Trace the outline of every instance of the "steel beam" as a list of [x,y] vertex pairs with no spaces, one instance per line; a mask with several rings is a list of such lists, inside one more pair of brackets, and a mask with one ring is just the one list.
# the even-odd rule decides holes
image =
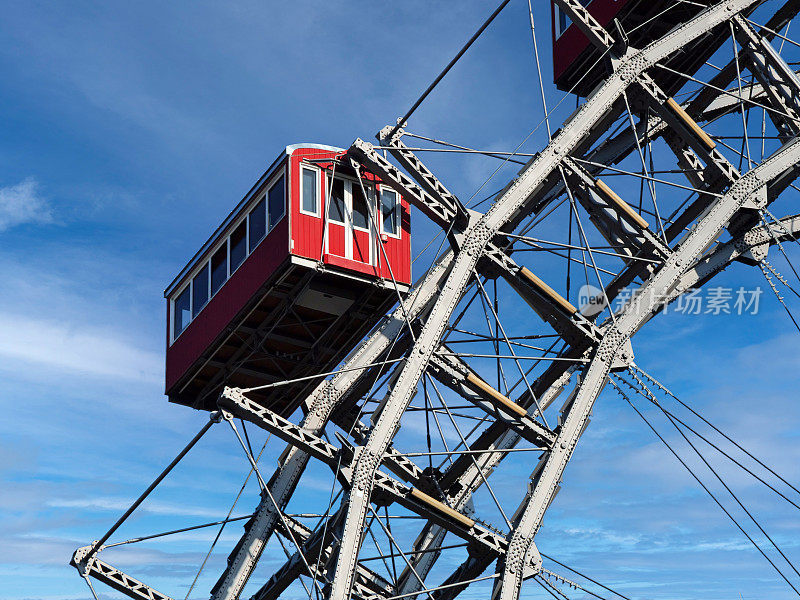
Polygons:
[[641,256],[663,260],[671,253],[671,248],[652,232],[648,223],[640,214],[635,211],[612,189],[601,179],[596,178],[574,160],[567,158],[564,162],[565,170],[572,175],[573,182],[577,184],[572,186],[572,190],[589,214],[591,220],[612,246],[621,251],[627,251],[629,255],[628,264],[635,257]]
[[602,51],[608,51],[612,49],[615,44],[615,40],[607,31],[604,27],[600,25],[583,4],[578,0],[554,0],[560,9],[565,12],[567,17],[580,29],[593,45]]
[[512,534],[500,584],[500,600],[514,600],[518,597],[523,575],[523,561],[534,546],[533,538],[559,484],[565,467],[585,426],[595,400],[606,383],[611,366],[627,340],[661,307],[664,300],[685,271],[685,265],[693,263],[744,205],[766,202],[766,186],[800,158],[800,139],[785,146],[761,164],[738,179],[726,194],[717,201],[685,238],[659,271],[646,281],[636,300],[628,303],[615,318],[593,356],[577,394],[564,418],[556,445],[545,455],[543,465],[534,482],[534,486]]
[[[306,401],[307,413],[301,425],[306,432],[315,433],[321,431],[350,389],[361,379],[365,372],[363,367],[378,362],[390,349],[410,319],[426,313],[435,299],[438,291],[452,264],[454,254],[447,252],[414,287],[398,308],[346,359],[339,373],[329,380],[322,381],[314,390]],[[278,521],[278,515],[272,501],[261,501],[251,527],[245,533],[229,559],[228,566],[212,590],[212,600],[236,600],[247,582],[260,556]],[[267,484],[271,494],[282,510],[293,493],[310,455],[290,444],[284,454],[284,460]]]
[[380,178],[382,183],[396,190],[410,203],[428,217],[445,231],[449,231],[453,225],[464,221],[465,211],[458,200],[451,196],[451,202],[444,202],[416,184],[403,172],[376,152],[373,145],[359,138],[354,141],[348,151],[350,156]]
[[531,443],[538,447],[547,448],[555,440],[555,433],[540,423],[529,414],[527,410],[509,399],[480,378],[474,371],[460,361],[455,356],[438,354],[433,356],[429,365],[429,372],[438,380],[492,417],[501,421]]
[[787,141],[800,133],[800,80],[795,72],[783,59],[764,36],[759,35],[746,19],[739,14],[732,19],[737,40],[741,46],[747,59],[746,63],[761,85],[769,104],[775,109],[768,112],[783,141]]
[[683,294],[690,290],[701,286],[732,263],[738,261],[750,264],[756,264],[766,256],[769,247],[776,244],[800,238],[800,215],[795,215],[778,220],[778,224],[770,222],[769,227],[762,225],[758,225],[733,239],[719,245],[711,252],[697,260],[695,264],[682,275],[679,281],[667,298],[668,302],[673,301]]
[[[558,163],[563,151],[559,144],[563,138],[574,142],[576,147],[581,141],[570,137],[575,134],[569,127],[582,117],[599,108],[606,109],[614,100],[603,98],[605,92],[618,98],[627,82],[637,78],[645,68],[660,58],[662,53],[666,55],[701,34],[709,28],[724,22],[727,15],[726,11],[746,9],[751,3],[724,2],[702,13],[683,26],[678,28],[665,38],[654,43],[634,55],[638,60],[632,63],[640,68],[631,67],[630,56],[622,60],[614,76],[596,91],[583,108],[579,110],[547,149],[531,162],[528,167],[506,191],[483,220],[483,224],[492,223],[493,212],[498,215],[504,212],[499,206],[506,210],[507,220],[513,220],[515,211],[520,210],[514,205],[517,200],[509,200],[509,193],[525,181],[527,175],[536,170],[537,162],[541,160],[548,160],[551,164]],[[592,115],[591,122],[598,122],[603,117],[602,113]],[[451,278],[457,273],[461,254],[458,255]],[[353,534],[357,541],[350,550],[355,553],[359,535]],[[539,188],[530,191],[540,191],[545,176],[539,182]],[[346,593],[346,586],[340,586],[339,593]],[[620,348],[626,343],[627,338],[619,341]],[[620,76],[623,72],[626,76],[624,82]],[[501,225],[507,222],[498,217]],[[619,348],[615,348],[614,359]],[[630,70],[639,71],[632,74]],[[519,204],[524,204],[525,198]],[[600,106],[593,106],[596,102]],[[613,81],[618,76],[619,80]],[[402,405],[400,413],[404,409]],[[336,590],[334,585],[334,595]]]
[[[733,1],[721,3],[705,11],[668,35],[648,46],[643,50],[627,56],[621,60],[616,71],[605,84],[598,88],[583,107],[575,114],[546,149],[526,167],[479,223],[486,228],[481,231],[477,226],[467,234],[467,239],[478,239],[478,250],[483,251],[488,241],[482,241],[476,232],[480,230],[483,238],[489,238],[496,230],[491,225],[499,227],[511,223],[536,192],[546,192],[546,179],[572,147],[578,147],[589,132],[578,125],[585,118],[591,123],[600,123],[608,109],[619,97],[627,84],[638,78],[646,68],[711,28],[725,21],[731,11],[738,12],[754,3]],[[356,553],[361,537],[356,529],[363,520],[363,498],[349,498],[349,517],[359,524],[351,527],[352,544],[348,548],[349,552]],[[397,395],[397,406],[382,435],[393,434],[414,390],[405,390]],[[471,266],[470,252],[460,252],[449,279],[453,280],[462,273],[460,262]],[[342,598],[348,593],[347,573],[340,578],[340,584],[334,579],[333,598]],[[406,370],[414,388],[419,378],[407,362]],[[434,337],[437,333],[429,319],[426,327]],[[441,310],[445,319],[450,315],[446,307]],[[350,568],[340,562],[337,571],[337,578],[342,567]],[[381,442],[375,442],[375,450],[380,450]],[[619,341],[620,348],[627,342],[627,338]],[[423,362],[428,359],[422,346]],[[374,456],[373,462],[379,462],[379,456]],[[347,523],[343,536],[348,536]],[[438,305],[430,315],[434,318]],[[614,359],[619,348],[614,347]],[[365,466],[367,476],[371,469]],[[425,339],[425,344],[434,341]],[[459,287],[464,284],[456,280]]]
[[92,551],[93,547],[90,545],[76,549],[70,564],[78,569],[82,576],[91,577],[103,583],[125,595],[135,600],[172,600],[171,597],[158,591],[144,583],[130,576],[113,566],[98,559]]
[[[388,126],[378,133],[377,137],[382,145],[389,146],[389,152],[402,167],[406,169],[421,187],[429,194],[435,198],[454,215],[449,225],[461,229],[467,226],[469,221],[468,211],[457,197],[447,189],[444,185],[401,140],[404,130]],[[394,129],[395,133],[391,134]]]
[[[357,466],[365,447],[347,447],[337,448],[317,436],[306,431],[266,408],[250,400],[238,390],[226,387],[220,399],[220,405],[223,410],[231,410],[238,416],[247,419],[300,449],[329,466],[345,487],[356,489],[363,486]],[[380,471],[375,471],[374,486],[384,502],[394,502],[442,526],[485,551],[499,553],[505,550],[506,541],[504,537],[467,517],[444,502],[432,497],[415,487],[409,486]],[[395,454],[386,454],[385,461],[391,462]]]

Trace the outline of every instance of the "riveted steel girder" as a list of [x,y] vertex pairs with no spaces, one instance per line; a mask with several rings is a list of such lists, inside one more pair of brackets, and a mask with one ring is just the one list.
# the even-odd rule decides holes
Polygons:
[[604,27],[600,25],[583,4],[578,0],[555,0],[555,2],[571,21],[584,33],[591,43],[602,50],[609,50],[615,45],[615,40],[607,31]]
[[332,600],[346,600],[351,588],[369,502],[379,464],[400,423],[400,419],[414,396],[417,385],[441,339],[448,321],[488,242],[501,227],[511,225],[520,215],[529,213],[530,205],[538,195],[546,193],[553,184],[553,176],[563,158],[591,140],[598,132],[594,129],[605,121],[627,86],[653,64],[720,23],[724,23],[731,15],[753,5],[755,0],[726,0],[706,10],[693,19],[640,51],[620,59],[616,71],[592,95],[537,157],[533,159],[504,191],[489,210],[467,232],[441,293],[411,351],[355,464],[354,477],[363,481],[363,486],[354,486],[341,502],[348,507],[330,596]]
[[738,261],[754,264],[765,256],[768,247],[783,242],[800,238],[800,214],[780,219],[778,223],[771,223],[767,226],[762,224],[756,226],[736,237],[715,247],[713,251],[702,257],[681,276],[680,280],[669,295],[668,301],[672,301],[688,291],[701,286],[715,275],[723,270],[733,262]]
[[464,228],[469,222],[468,211],[454,194],[447,189],[444,185],[404,143],[401,138],[404,133],[403,129],[396,130],[394,134],[390,136],[390,132],[395,128],[388,126],[379,132],[377,136],[381,143],[389,147],[389,152],[402,167],[406,169],[422,188],[440,202],[453,216],[448,227]]
[[656,312],[660,310],[670,292],[686,271],[686,265],[692,264],[747,202],[764,193],[770,182],[800,158],[800,140],[796,140],[781,149],[752,170],[739,178],[725,195],[719,198],[681,243],[659,271],[646,281],[636,301],[629,302],[615,317],[614,325],[609,327],[593,356],[573,402],[564,418],[559,438],[551,451],[546,454],[542,468],[509,541],[509,557],[512,548],[516,549],[517,562],[506,559],[500,584],[500,600],[513,600],[517,598],[523,575],[522,561],[533,546],[533,538],[563,474],[564,469],[578,441],[595,400],[605,384],[613,362],[625,342]]
[[[645,48],[618,55],[613,37],[596,23],[577,0],[556,0],[597,46],[614,54],[613,71],[556,135],[547,148],[524,167],[484,216],[468,210],[400,140],[402,129],[378,137],[411,178],[388,162],[370,145],[357,139],[349,153],[450,233],[453,246],[400,307],[345,361],[339,374],[319,385],[304,403],[308,411],[300,427],[228,390],[220,403],[289,442],[280,467],[267,484],[276,501],[263,501],[213,592],[213,599],[237,599],[272,532],[287,520],[282,513],[310,456],[331,465],[347,492],[341,506],[323,530],[311,532],[289,519],[293,534],[304,546],[256,596],[261,600],[277,597],[300,571],[330,583],[330,598],[377,598],[390,594],[388,584],[357,561],[369,503],[397,503],[429,520],[414,544],[413,569],[424,579],[438,556],[437,549],[448,531],[468,541],[475,552],[432,595],[439,600],[455,596],[499,556],[499,600],[517,600],[521,580],[542,566],[533,540],[609,372],[628,349],[630,337],[672,299],[704,283],[735,260],[755,264],[773,243],[798,237],[800,217],[789,217],[771,225],[754,224],[754,208],[764,207],[796,176],[800,153],[796,137],[800,80],[768,43],[769,33],[758,31],[737,13],[757,5],[759,0],[723,0]],[[660,264],[645,267],[632,260],[610,287],[640,275],[644,281],[639,302],[627,306],[600,327],[559,301],[542,281],[523,275],[502,235],[531,214],[537,214],[570,186],[590,213],[600,209],[601,231],[621,252],[658,257]],[[499,275],[571,345],[561,358],[588,361],[588,368],[572,363],[552,364],[523,396],[513,401],[487,385],[440,342],[453,310],[475,273]],[[716,105],[708,88],[681,107],[648,75],[648,69],[677,49],[727,21],[733,23],[746,65],[760,82],[744,91],[775,109],[771,115],[787,145],[746,175],[739,174],[714,147],[697,123],[727,107]],[[580,167],[572,157],[585,157],[602,164],[628,154],[640,140],[663,136],[699,191],[710,191],[682,213],[666,233],[670,242],[679,238],[686,226],[698,220],[673,250],[612,198],[597,194],[594,167]],[[499,420],[480,436],[476,446],[490,450],[477,456],[459,456],[437,481],[441,495],[427,495],[420,468],[392,447],[392,439],[423,375],[426,371]],[[472,519],[468,508],[473,493],[521,438],[545,450],[507,539]],[[409,324],[416,329],[403,342],[404,359],[371,428],[349,413],[336,416],[352,425],[355,447],[341,437],[339,449],[319,436],[338,408],[353,402],[364,379],[387,367],[383,362]],[[142,600],[171,600],[95,557],[75,566],[127,595]],[[539,423],[533,397],[546,409],[576,372],[580,382],[564,405],[562,426],[553,432]],[[594,147],[607,125],[626,108],[621,96],[629,92],[642,118],[634,130]],[[406,594],[422,588],[406,567],[393,594]],[[779,29],[800,5],[792,0],[768,24]],[[723,89],[737,74],[732,61],[712,81]],[[733,239],[707,250],[727,226]],[[302,557],[320,559],[310,569]],[[380,470],[381,465],[399,477],[400,481]]]
[[135,600],[173,600],[169,596],[128,575],[117,568],[99,559],[92,551],[92,545],[77,549],[73,555],[71,562],[84,577],[91,577]]
[[[413,319],[429,310],[443,281],[451,267],[453,255],[447,252],[414,287],[398,308],[348,357],[339,373],[330,380],[321,381],[306,401],[307,413],[301,425],[304,430],[313,433],[320,432],[348,392],[364,375],[366,366],[379,362],[391,348],[407,324],[407,319]],[[227,567],[212,591],[212,600],[234,600],[238,597],[256,565],[260,556],[278,521],[278,515],[272,501],[260,503],[253,522],[235,548]],[[271,495],[282,510],[294,491],[309,458],[309,454],[290,443],[287,448],[281,465],[268,482]]]
[[[363,489],[364,481],[357,469],[364,447],[347,447],[337,448],[315,435],[311,434],[268,409],[250,400],[240,391],[226,387],[220,399],[220,407],[229,410],[302,449],[310,455],[331,467],[342,483],[348,488]],[[382,472],[376,470],[373,481],[376,491],[380,493],[383,502],[395,502],[445,528],[484,551],[497,555],[505,551],[506,541],[503,536],[467,517],[445,503],[401,482]],[[387,453],[384,459],[387,463],[392,461],[395,454]]]
[[800,133],[800,80],[795,72],[783,59],[764,36],[759,35],[746,19],[740,15],[736,15],[732,20],[737,40],[741,45],[747,60],[745,62],[760,83],[768,104],[774,109],[768,114],[778,130],[782,140],[786,141]]

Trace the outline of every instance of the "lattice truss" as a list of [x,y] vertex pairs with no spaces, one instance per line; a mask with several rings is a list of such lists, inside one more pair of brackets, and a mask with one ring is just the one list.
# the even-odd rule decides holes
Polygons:
[[[633,335],[666,307],[736,262],[775,271],[765,260],[771,251],[795,240],[800,224],[796,216],[774,217],[780,199],[792,193],[800,159],[800,79],[785,58],[786,28],[800,7],[800,1],[726,0],[688,3],[699,8],[667,34],[642,47],[632,47],[621,27],[603,29],[576,0],[557,2],[600,51],[607,77],[534,155],[526,155],[518,173],[499,193],[469,208],[416,156],[405,121],[381,130],[376,145],[357,138],[340,162],[378,175],[438,227],[445,249],[398,305],[307,398],[296,398],[296,418],[287,419],[249,399],[247,389],[226,388],[211,421],[232,427],[261,487],[261,500],[211,593],[213,600],[233,600],[242,594],[268,542],[278,536],[286,551],[285,563],[259,582],[253,600],[277,599],[288,590],[331,600],[425,598],[449,600],[476,583],[501,600],[515,600],[534,581],[557,597],[577,584],[544,568],[535,538],[603,387],[617,375],[634,372]],[[77,551],[72,561],[79,571],[133,598],[160,600],[165,596],[99,559],[108,536]],[[287,444],[276,471],[268,474],[241,434],[241,418]],[[331,494],[321,494],[316,507],[295,497],[311,462],[330,468]],[[587,309],[575,307],[575,287],[586,280],[597,289]],[[489,153],[500,162],[520,162],[520,153]]]

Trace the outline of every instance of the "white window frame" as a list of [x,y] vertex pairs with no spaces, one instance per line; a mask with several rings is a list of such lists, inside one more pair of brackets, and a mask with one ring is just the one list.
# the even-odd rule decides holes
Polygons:
[[[307,165],[301,162],[300,166],[299,183],[299,212],[302,214],[319,218],[321,217],[321,206],[322,202],[321,185],[321,170],[317,167]],[[312,212],[304,210],[303,205],[304,183],[304,175],[303,170],[308,170],[314,172],[316,180],[316,195],[317,201],[316,212]]]
[[231,234],[227,234],[225,246],[226,245],[225,269],[226,273],[226,279],[220,287],[221,288],[227,281],[230,277],[231,273],[230,265],[231,259],[230,255],[231,243]]
[[[229,244],[230,234],[220,243],[219,243],[209,255],[208,263],[209,265],[209,297],[206,306],[210,303],[213,298],[224,286],[230,278],[229,268],[230,262],[230,257]],[[213,273],[212,275],[212,266],[211,261],[217,251],[221,249],[224,244],[226,250],[225,265],[225,271],[226,275],[225,279],[214,294],[211,294]]]
[[[330,215],[330,206],[327,221],[332,224],[351,227],[359,231],[374,233],[374,229],[369,227],[367,228],[356,226],[354,222],[353,199],[353,185],[360,185],[358,179],[345,175],[337,174],[334,178],[343,181],[345,219],[344,222],[333,220]],[[369,182],[365,182],[363,188],[367,191],[368,201],[373,203],[372,210],[368,210],[367,219],[375,221],[375,211],[378,203],[376,202],[377,196],[375,183]]]
[[[379,230],[378,225],[375,221],[375,212],[377,205],[376,184],[369,182],[365,183],[364,187],[367,192],[367,202],[373,203],[367,215],[369,226],[365,228],[356,226],[354,222],[353,199],[353,186],[360,185],[359,180],[346,175],[336,175],[343,183],[345,219],[344,223],[330,219],[330,207],[328,207],[329,213],[326,222],[327,226],[335,225],[344,229],[345,241],[345,254],[343,258],[355,261],[353,254],[353,243],[356,231],[367,233],[369,242],[369,263],[364,263],[373,266],[377,265],[377,252],[375,235]],[[325,235],[325,252],[330,253],[329,244],[330,237],[326,230]]]
[[[170,347],[211,302],[215,294],[211,294],[211,259],[222,246],[226,245],[226,279],[220,286],[217,293],[225,286],[231,277],[247,260],[255,249],[267,238],[274,227],[270,227],[269,218],[269,201],[268,194],[280,178],[286,176],[287,170],[285,168],[275,173],[272,179],[264,188],[263,195],[259,195],[242,211],[243,215],[228,227],[226,236],[215,245],[207,254],[208,258],[197,265],[187,276],[187,283],[180,291],[172,295],[169,300],[170,306],[171,325],[169,333]],[[249,216],[252,210],[263,198],[265,203],[265,234],[250,251],[250,237]],[[245,257],[241,264],[234,270],[230,270],[230,239],[233,232],[243,223],[245,223]],[[207,302],[195,316],[191,316],[193,312],[193,280],[202,269],[208,265],[209,275],[207,281]],[[189,290],[190,304],[189,308],[190,318],[185,328],[176,336],[174,335],[175,303],[180,294],[188,288]],[[286,179],[284,179],[284,199],[283,214],[276,224],[280,223],[288,215],[288,197],[286,185]],[[318,209],[321,197],[318,192]],[[317,174],[317,182],[320,183],[320,178]]]
[[[330,177],[332,183],[328,189],[326,186],[326,192],[330,189],[330,198],[326,198],[326,209],[327,207],[326,220],[327,223],[345,227],[349,226],[350,217],[349,216],[347,184],[347,180],[343,175],[334,175]],[[338,179],[342,182],[343,208],[344,213],[342,222],[331,217],[333,214],[332,208],[333,200],[333,182]]]
[[[263,194],[259,194],[255,201],[249,206],[246,212],[247,222],[247,237],[248,241],[247,252],[248,257],[266,238],[269,233],[268,210],[268,198],[267,193],[265,190]],[[254,209],[262,200],[264,200],[265,216],[265,232],[262,238],[255,245],[251,251],[250,247],[250,237],[249,216]]]
[[[192,279],[189,279],[188,283],[176,293],[173,296],[170,300],[170,347],[174,342],[188,327],[193,320],[191,316],[192,312],[192,306],[193,300],[191,287],[192,283]],[[189,295],[189,320],[185,327],[175,336],[175,307],[177,299],[188,289]]]
[[[364,228],[355,225],[354,217],[353,198],[354,200],[353,190],[354,186],[360,186],[359,180],[345,177],[345,183],[349,183],[349,191],[347,184],[345,187],[345,196],[349,195],[349,201],[348,206],[350,213],[350,219],[354,230],[370,233],[370,239],[374,231],[373,227]],[[374,221],[375,212],[374,205],[370,211],[369,203],[377,204],[375,201],[377,196],[375,192],[375,184],[365,183],[363,187],[367,194],[366,201],[368,205],[367,210],[367,222]]]
[[[562,32],[560,29],[560,24],[562,13],[563,15],[561,8],[557,5],[553,3],[554,11],[554,20],[555,40],[558,40],[563,34],[569,26],[568,24]],[[567,19],[569,18],[565,16]]]
[[[402,236],[402,204],[401,195],[395,190],[382,184],[378,194],[378,207],[380,219],[380,233],[399,240]],[[395,194],[396,201],[394,209],[394,216],[397,226],[397,233],[392,233],[388,231],[384,231],[384,223],[382,197],[384,186],[390,192]]]
[[190,323],[197,317],[193,315],[194,304],[193,297],[194,299],[193,289],[194,279],[206,266],[208,267],[207,288],[207,297],[205,305],[198,311],[197,316],[201,313],[210,302],[212,298],[211,289],[211,269],[210,258],[214,253],[218,247],[215,247],[214,251],[209,254],[209,258],[195,268],[189,280],[189,284],[192,288],[190,305],[192,310],[191,311],[192,316],[190,319]]
[[[230,278],[247,260],[250,254],[249,247],[249,211],[246,211],[243,217],[237,221],[235,223],[230,229],[230,233],[228,235],[228,278]],[[245,256],[241,263],[232,271],[230,268],[230,241],[233,233],[243,222],[245,226]]]
[[[283,210],[280,218],[276,222],[275,224],[271,224],[269,218],[269,192],[277,185],[278,181],[284,176],[284,172],[277,174],[266,188],[265,195],[265,205],[267,220],[267,231],[262,241],[270,234],[277,224],[281,222],[287,215],[287,191],[286,180],[283,181],[284,188],[283,193]],[[302,203],[302,195],[301,197],[301,205]],[[319,195],[318,197],[318,205],[319,203]],[[257,247],[261,242],[255,246]]]

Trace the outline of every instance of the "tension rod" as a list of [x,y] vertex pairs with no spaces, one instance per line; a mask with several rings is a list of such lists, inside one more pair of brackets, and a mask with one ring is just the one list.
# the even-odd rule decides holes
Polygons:
[[221,414],[217,411],[211,413],[209,420],[194,437],[184,448],[159,475],[107,532],[102,538],[94,543],[86,556],[86,561],[95,555],[102,546],[110,537],[127,519],[149,495],[177,464],[203,436],[210,428],[214,424],[220,422],[221,418]]
[[483,32],[495,18],[505,7],[511,0],[504,0],[461,49],[457,54],[440,73],[401,119],[399,119],[397,125],[393,128],[388,137],[390,140],[400,127],[404,126],[405,123],[430,93],[464,54]]

